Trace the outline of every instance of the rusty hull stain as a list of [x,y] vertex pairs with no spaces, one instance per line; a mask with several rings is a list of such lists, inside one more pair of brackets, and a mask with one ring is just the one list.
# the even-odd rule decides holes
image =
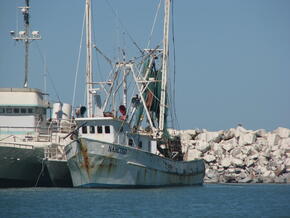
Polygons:
[[80,147],[84,162],[82,164],[82,168],[83,166],[86,170],[89,176],[90,176],[90,163],[89,159],[87,146],[84,142],[84,140],[81,140],[80,143]]

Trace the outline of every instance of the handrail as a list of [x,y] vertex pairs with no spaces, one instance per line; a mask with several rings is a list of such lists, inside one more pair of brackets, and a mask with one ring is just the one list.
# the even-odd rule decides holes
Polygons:
[[32,149],[35,147],[33,145],[29,144],[30,145],[18,143],[12,142],[1,142],[1,145],[5,144],[3,145],[7,144],[8,145],[13,145],[13,147],[27,147],[28,149],[28,146],[31,150]]

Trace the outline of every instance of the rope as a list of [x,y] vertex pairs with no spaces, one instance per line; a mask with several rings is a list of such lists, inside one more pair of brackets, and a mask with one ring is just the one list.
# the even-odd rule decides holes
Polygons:
[[38,185],[38,184],[40,177],[42,174],[44,170],[44,161],[47,159],[43,158],[42,161],[42,167],[36,182],[34,187],[37,187]]

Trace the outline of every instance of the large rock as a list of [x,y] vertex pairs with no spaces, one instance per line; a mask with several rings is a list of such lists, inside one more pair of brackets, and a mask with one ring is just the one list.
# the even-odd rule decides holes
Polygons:
[[232,158],[232,160],[231,160],[233,165],[236,167],[243,167],[244,165],[244,164],[243,160],[236,158]]
[[248,168],[253,166],[254,165],[256,161],[252,159],[246,159],[245,162],[246,167],[248,167]]
[[215,183],[219,182],[219,177],[218,173],[214,170],[210,169],[206,169],[206,171],[205,182],[210,183]]
[[191,135],[186,133],[182,133],[180,137],[180,138],[182,142],[186,142],[192,140],[192,136]]
[[208,154],[206,155],[205,155],[203,159],[208,163],[214,162],[216,159],[217,158],[213,155]]
[[266,137],[267,132],[266,131],[265,129],[261,129],[254,131],[254,134],[258,137]]
[[227,168],[231,166],[232,161],[230,157],[226,157],[222,159],[220,164],[221,164],[222,167]]
[[202,154],[203,153],[198,150],[194,149],[189,149],[186,155],[188,157],[186,158],[189,162],[190,160],[199,159],[201,156]]
[[236,138],[240,137],[240,135],[248,133],[249,131],[244,128],[245,127],[239,126],[235,129],[235,136]]
[[286,172],[288,172],[289,174],[290,170],[290,158],[287,158],[285,161],[286,168]]
[[256,134],[252,133],[247,133],[245,134],[240,134],[239,143],[240,147],[241,146],[252,144],[256,141]]
[[236,158],[241,156],[242,152],[240,147],[235,147],[235,148],[231,150],[230,154],[232,155],[230,156],[236,157]]
[[207,132],[206,134],[206,138],[208,142],[212,142],[219,143],[222,139],[223,138],[221,132]]
[[290,135],[290,130],[286,128],[278,127],[280,128],[277,128],[274,132],[282,138],[288,138]]
[[203,153],[204,153],[210,149],[210,144],[208,142],[204,141],[197,141],[195,148]]
[[235,129],[231,128],[231,129],[224,131],[223,136],[223,140],[229,140],[235,137]]
[[279,142],[280,148],[283,149],[288,150],[289,149],[290,151],[290,138],[282,138]]
[[232,150],[233,148],[237,146],[237,142],[236,138],[232,138],[232,139],[225,141],[220,142],[222,143],[222,148],[226,151],[228,152]]
[[224,151],[223,150],[221,144],[213,143],[211,146],[211,153],[213,154],[218,158],[219,158],[223,155]]
[[280,136],[274,133],[275,134],[271,134],[270,132],[270,135],[269,133],[267,138],[268,144],[269,146],[273,146],[278,145],[280,138]]

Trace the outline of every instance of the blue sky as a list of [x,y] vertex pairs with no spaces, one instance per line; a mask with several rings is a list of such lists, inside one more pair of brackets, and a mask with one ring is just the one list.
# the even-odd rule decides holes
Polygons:
[[[211,130],[228,129],[240,124],[249,129],[255,129],[264,128],[271,131],[279,126],[290,128],[290,0],[188,0],[178,1],[174,0],[174,15],[176,58],[176,110],[181,129],[204,128]],[[64,102],[71,103],[81,34],[84,9],[84,0],[41,1],[31,0],[31,18],[32,30],[40,30],[43,40],[31,43],[30,62],[29,87],[44,89],[43,75],[44,71],[43,56],[45,56],[47,71],[49,75],[47,82],[47,90],[51,99],[57,101],[57,95]],[[122,33],[127,31],[141,48],[146,48],[157,5],[159,1],[155,0],[92,0],[94,11],[94,37],[97,45],[104,53],[113,58],[117,57],[116,46],[120,45],[128,51],[128,56],[135,56],[134,49],[127,35]],[[17,7],[24,5],[24,0],[2,0],[0,10],[0,87],[23,87],[23,47],[21,43],[16,43],[10,38],[9,31],[17,29]],[[84,57],[80,65],[76,101],[77,106],[83,102]],[[158,23],[154,36],[153,45],[161,40],[162,23]],[[126,31],[114,15],[110,6],[114,8],[126,29]],[[18,13],[19,28],[22,21],[22,15]],[[95,71],[99,69],[96,64]]]

